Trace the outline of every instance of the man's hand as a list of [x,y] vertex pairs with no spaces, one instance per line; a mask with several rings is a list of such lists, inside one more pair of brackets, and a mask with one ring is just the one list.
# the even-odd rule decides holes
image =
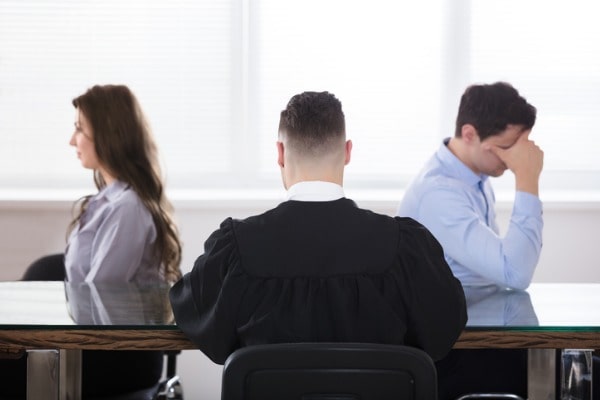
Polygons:
[[537,196],[539,189],[539,179],[543,166],[543,151],[529,138],[530,130],[521,134],[517,141],[510,148],[506,149],[493,145],[489,145],[489,150],[493,152],[515,175],[516,185],[516,190],[530,193]]

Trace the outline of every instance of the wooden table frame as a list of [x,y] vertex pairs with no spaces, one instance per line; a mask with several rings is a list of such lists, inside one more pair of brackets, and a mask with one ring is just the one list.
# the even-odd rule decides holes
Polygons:
[[[60,375],[55,389],[58,393],[58,398],[63,399],[76,398],[81,389],[80,380],[81,350],[191,350],[197,347],[178,329],[116,329],[67,329],[42,327],[38,329],[0,330],[0,351],[10,354],[25,351],[32,351],[37,358],[54,357],[52,361],[60,364]],[[521,330],[511,329],[467,329],[460,336],[455,345],[454,349],[482,349],[486,348],[505,349],[523,348],[529,350],[528,374],[529,378],[529,400],[546,400],[556,398],[554,379],[550,379],[556,369],[555,359],[556,349],[581,349],[584,353],[600,347],[600,331],[556,329]],[[28,393],[28,398],[40,398],[41,392]]]
[[[138,330],[116,329],[104,329],[100,328],[95,330],[79,329],[57,329],[44,327],[40,329],[0,330],[0,351],[14,352],[19,350],[55,348],[60,349],[101,350],[183,350],[196,349],[193,343],[178,329],[148,329]],[[547,328],[538,330],[497,330],[477,329],[471,330],[467,328],[461,335],[453,347],[457,349],[482,349],[486,348],[507,349],[521,348],[528,349],[550,349],[573,348],[600,349],[600,331],[579,330],[552,330]]]

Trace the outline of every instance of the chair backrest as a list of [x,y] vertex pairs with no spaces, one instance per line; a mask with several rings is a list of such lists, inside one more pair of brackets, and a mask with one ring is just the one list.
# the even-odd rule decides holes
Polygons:
[[54,254],[41,257],[28,266],[21,280],[26,281],[63,281],[66,276],[64,261],[64,254]]
[[407,346],[360,343],[287,343],[250,346],[239,349],[229,356],[224,365],[221,400],[392,400],[437,400],[437,378],[435,366],[431,358],[422,350]]

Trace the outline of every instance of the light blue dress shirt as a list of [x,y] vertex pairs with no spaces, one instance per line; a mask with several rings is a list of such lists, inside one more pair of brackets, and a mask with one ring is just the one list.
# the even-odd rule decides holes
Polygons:
[[500,236],[496,221],[494,192],[487,176],[476,174],[460,161],[446,146],[449,139],[445,139],[439,149],[427,163],[408,188],[399,207],[397,215],[411,217],[426,226],[438,240],[444,249],[446,259],[456,277],[465,285],[482,285],[495,284],[517,289],[526,289],[531,282],[541,252],[543,223],[542,214],[542,203],[537,196],[523,192],[516,192],[512,213],[508,229],[504,237]]
[[74,282],[135,282],[142,283],[163,280],[159,266],[159,261],[152,250],[156,237],[156,229],[151,215],[133,189],[123,182],[115,181],[90,199],[87,209],[81,217],[79,225],[74,228],[70,235],[65,253],[65,264],[68,280]]

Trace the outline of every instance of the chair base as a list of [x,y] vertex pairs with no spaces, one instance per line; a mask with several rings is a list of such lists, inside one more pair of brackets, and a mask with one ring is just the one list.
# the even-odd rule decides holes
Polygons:
[[455,400],[493,400],[497,399],[502,400],[525,400],[520,396],[515,394],[509,393],[473,393],[471,394],[467,394],[459,397]]
[[161,383],[159,387],[158,393],[155,399],[158,400],[183,400],[183,389],[180,380],[179,376],[173,376],[173,377],[164,382]]

